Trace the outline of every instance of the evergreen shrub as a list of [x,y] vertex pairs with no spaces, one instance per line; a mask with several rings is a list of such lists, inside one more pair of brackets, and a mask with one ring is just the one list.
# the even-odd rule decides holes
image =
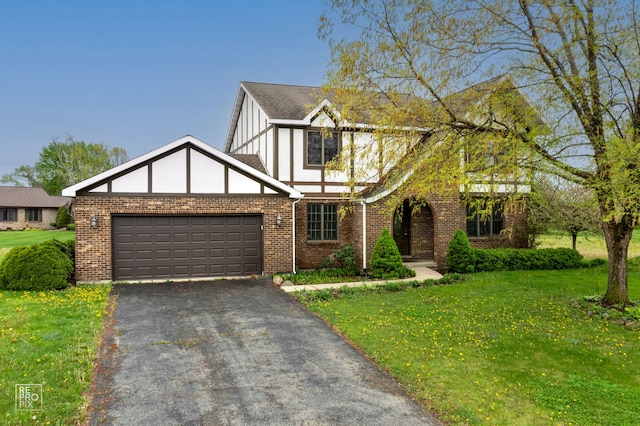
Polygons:
[[74,264],[72,260],[73,253],[70,244],[48,241],[43,243],[25,247],[15,247],[7,254],[0,265],[0,289],[7,290],[36,291],[65,289],[70,283],[74,270]]
[[461,273],[472,273],[475,271],[476,259],[476,255],[475,251],[471,246],[468,238],[465,232],[459,229],[458,228],[448,246],[446,263],[448,272]]
[[403,265],[402,258],[395,242],[388,229],[384,228],[373,249],[370,264],[370,268],[369,272],[372,277],[386,279],[400,279],[415,276],[415,272]]
[[70,224],[73,222],[73,218],[70,216],[69,211],[66,206],[61,206],[58,210],[56,216],[56,222],[55,224],[57,228],[65,228]]

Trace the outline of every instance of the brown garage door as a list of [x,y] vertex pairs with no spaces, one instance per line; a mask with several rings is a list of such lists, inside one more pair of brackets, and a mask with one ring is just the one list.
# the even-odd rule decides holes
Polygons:
[[233,216],[116,216],[112,217],[113,247],[113,280],[162,279],[225,276],[242,276],[262,273],[263,261],[262,216],[256,215],[247,216],[237,215]]

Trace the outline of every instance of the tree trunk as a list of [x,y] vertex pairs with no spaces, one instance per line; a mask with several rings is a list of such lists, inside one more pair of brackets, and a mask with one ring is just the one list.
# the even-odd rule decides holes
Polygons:
[[604,232],[607,248],[609,265],[608,284],[607,290],[603,300],[606,305],[620,305],[625,306],[630,304],[627,287],[627,255],[629,243],[633,232],[633,220],[629,215],[625,215],[618,221],[611,219],[602,225]]
[[572,246],[573,250],[576,250],[577,248],[577,233],[571,233],[572,241]]

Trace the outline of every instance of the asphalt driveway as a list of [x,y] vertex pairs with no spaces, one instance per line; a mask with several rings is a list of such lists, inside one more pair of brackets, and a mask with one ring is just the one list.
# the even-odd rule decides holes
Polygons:
[[265,280],[223,280],[208,282],[114,285],[113,295],[118,301],[100,351],[100,360],[94,380],[93,398],[89,421],[90,425],[264,425],[434,425],[439,424],[423,407],[409,399],[399,385],[297,302]]

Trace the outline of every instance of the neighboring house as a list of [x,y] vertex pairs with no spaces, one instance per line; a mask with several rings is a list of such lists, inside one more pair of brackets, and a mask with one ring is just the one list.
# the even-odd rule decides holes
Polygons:
[[54,229],[56,220],[57,211],[62,206],[70,206],[72,199],[67,197],[51,196],[46,193],[42,188],[0,186],[0,230],[22,230],[27,228],[48,229]]
[[[126,163],[63,190],[63,195],[73,197],[76,228],[76,276],[79,281],[185,279],[200,277],[262,275],[316,267],[326,257],[345,244],[352,244],[358,261],[366,269],[375,241],[384,227],[392,230],[405,260],[428,260],[441,269],[445,266],[447,246],[456,229],[462,228],[473,234],[472,243],[477,246],[521,246],[526,244],[525,217],[504,217],[497,212],[488,223],[467,217],[466,207],[459,198],[431,197],[421,211],[411,216],[406,208],[399,221],[379,207],[392,189],[374,186],[380,178],[376,172],[368,173],[362,188],[369,186],[368,191],[354,200],[342,195],[348,190],[346,174],[325,170],[325,163],[341,152],[343,139],[350,138],[362,144],[371,142],[371,132],[349,132],[341,128],[328,98],[318,103],[319,88],[242,82],[238,91],[223,152],[191,136],[186,136]],[[342,206],[352,207],[344,216],[339,213]],[[507,236],[499,232],[507,227],[512,231]]]

